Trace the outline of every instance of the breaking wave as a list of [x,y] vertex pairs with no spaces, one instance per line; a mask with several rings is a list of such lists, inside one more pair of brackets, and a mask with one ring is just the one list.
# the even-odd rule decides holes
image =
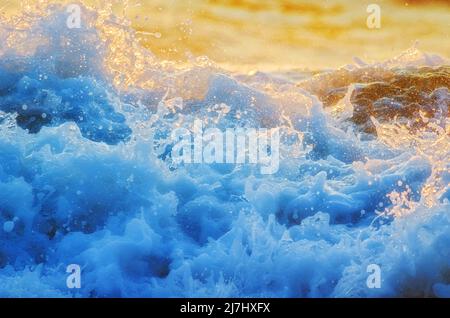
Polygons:
[[[412,49],[385,63],[367,64],[356,58],[355,64],[295,81],[289,77],[260,72],[249,74],[231,74],[203,56],[183,66],[159,60],[139,45],[127,20],[113,15],[109,6],[97,11],[83,6],[84,22],[81,29],[68,29],[63,6],[36,6],[21,15],[0,20],[0,240],[0,296],[77,297],[306,297],[450,296],[450,143],[449,106],[450,72],[448,60]],[[170,158],[170,134],[174,127],[190,127],[200,118],[206,127],[279,128],[281,133],[280,170],[274,175],[261,175],[254,164],[177,164]],[[75,263],[82,267],[83,287],[74,291],[66,288],[66,265]],[[369,289],[366,285],[368,264],[378,264],[382,270],[381,289]]]

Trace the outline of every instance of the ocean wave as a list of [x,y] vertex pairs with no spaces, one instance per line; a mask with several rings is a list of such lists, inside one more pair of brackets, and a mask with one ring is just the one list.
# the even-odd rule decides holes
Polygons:
[[[357,59],[356,64],[296,81],[274,74],[231,74],[204,57],[195,59],[186,67],[159,60],[138,44],[126,22],[104,8],[97,13],[88,7],[82,9],[88,20],[79,31],[65,28],[65,12],[61,6],[34,8],[34,14],[1,21],[0,81],[0,296],[75,297],[229,297],[324,297],[429,296],[449,297],[450,237],[449,65],[444,58],[428,55],[414,48],[388,62],[368,65]],[[177,164],[168,151],[173,145],[170,135],[175,126],[190,129],[198,119],[207,128],[277,128],[281,130],[280,167],[274,175],[262,175],[254,164]],[[66,265],[80,264],[83,274],[83,287],[74,291],[66,288]],[[378,264],[383,272],[381,289],[366,288],[367,265]]]

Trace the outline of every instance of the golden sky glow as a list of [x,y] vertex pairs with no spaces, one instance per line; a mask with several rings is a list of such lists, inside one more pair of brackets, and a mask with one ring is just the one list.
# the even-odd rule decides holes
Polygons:
[[[132,21],[132,25],[139,33],[139,41],[161,58],[182,61],[191,55],[195,56],[204,55],[227,68],[239,70],[264,69],[271,70],[282,69],[314,69],[333,68],[352,62],[353,55],[369,62],[390,58],[410,47],[417,39],[421,50],[450,57],[450,2],[445,0],[426,1],[366,0],[157,0],[130,0],[126,14]],[[369,29],[365,23],[369,14],[366,9],[369,3],[378,3],[381,8],[381,29]],[[0,7],[12,11],[17,5],[16,1],[0,0]],[[102,1],[91,1],[101,5]]]

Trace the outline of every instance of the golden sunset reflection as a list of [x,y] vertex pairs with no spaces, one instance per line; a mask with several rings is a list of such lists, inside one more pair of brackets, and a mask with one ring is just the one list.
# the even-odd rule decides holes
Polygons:
[[[227,68],[237,70],[247,70],[258,69],[269,70],[334,68],[351,62],[354,55],[369,62],[386,59],[396,55],[410,47],[418,40],[420,50],[447,56],[450,51],[449,29],[450,29],[450,3],[446,1],[416,1],[381,0],[376,2],[381,7],[381,29],[369,29],[366,24],[368,14],[367,7],[373,0],[354,1],[342,0],[324,0],[318,1],[296,0],[191,0],[186,1],[174,0],[130,0],[125,6],[122,0],[115,5],[117,11],[125,13],[138,33],[139,41],[162,59],[184,61],[191,56],[207,56],[212,60]],[[2,11],[14,12],[18,6],[17,1],[1,0]],[[102,1],[90,1],[94,5],[101,5]]]
[[177,1],[156,0],[152,1],[140,1],[141,6],[133,8],[133,25],[141,34],[141,42],[162,58],[183,59],[188,55],[205,55],[220,64],[233,68],[277,69],[308,68],[316,69],[325,68],[332,68],[351,62],[354,55],[368,61],[387,59],[403,51],[418,41],[421,50],[447,55],[450,51],[449,30],[450,6],[438,1],[431,4],[406,3],[387,1],[379,1],[381,9],[381,29],[369,29],[366,24],[367,14],[367,5],[374,1],[353,1],[341,0],[319,1],[290,0],[278,1],[237,0],[231,1],[219,0]]

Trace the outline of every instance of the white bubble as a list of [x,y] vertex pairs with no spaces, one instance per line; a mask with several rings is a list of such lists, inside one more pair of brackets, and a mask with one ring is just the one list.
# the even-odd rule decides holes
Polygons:
[[12,232],[14,228],[15,225],[13,221],[6,221],[8,222],[4,222],[3,226],[3,230],[8,233]]

